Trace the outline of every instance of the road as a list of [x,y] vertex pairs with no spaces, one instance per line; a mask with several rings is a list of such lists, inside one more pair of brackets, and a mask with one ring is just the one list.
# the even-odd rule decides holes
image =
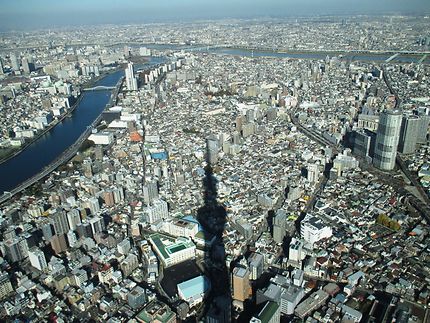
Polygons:
[[[397,191],[398,193],[406,196],[408,203],[416,209],[430,225],[430,199],[428,195],[414,174],[411,173],[406,164],[403,160],[400,154],[397,154],[396,159],[396,163],[399,168],[410,181],[412,185],[416,188],[420,195],[421,199],[420,199],[413,195],[402,186],[397,187]],[[385,66],[382,66],[383,74],[383,79],[391,94],[395,96],[396,103],[394,109],[399,109],[400,107],[401,101],[396,90],[392,86]],[[388,183],[390,180],[388,177]]]
[[[48,175],[58,167],[67,162],[72,158],[73,158],[82,144],[88,137],[91,133],[93,128],[100,122],[102,118],[102,114],[100,114],[87,128],[81,135],[76,142],[60,155],[60,157],[55,160],[47,166],[40,172],[34,176],[28,179],[9,192],[5,192],[0,198],[0,204],[5,202],[16,194],[22,191]],[[121,78],[116,85],[115,89],[111,95],[111,99],[106,107],[110,107],[116,100],[119,90],[123,82],[123,78]]]

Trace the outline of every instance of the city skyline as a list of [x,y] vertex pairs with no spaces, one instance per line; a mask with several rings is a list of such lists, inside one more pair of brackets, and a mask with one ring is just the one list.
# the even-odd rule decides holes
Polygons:
[[403,1],[397,0],[384,0],[376,2],[368,0],[358,2],[351,0],[342,1],[336,0],[323,1],[311,0],[300,1],[294,0],[283,1],[279,0],[262,1],[258,0],[246,1],[242,0],[234,1],[199,1],[195,0],[175,1],[149,1],[141,2],[133,0],[120,1],[112,0],[105,1],[94,0],[89,3],[85,1],[61,2],[51,0],[31,1],[10,1],[0,0],[0,30],[25,30],[35,28],[50,28],[64,26],[140,23],[163,22],[179,22],[206,19],[243,18],[275,17],[277,18],[299,16],[328,15],[353,15],[360,14],[367,15],[390,14],[419,14],[424,15],[430,12],[430,4],[424,0]]
[[0,0],[0,322],[52,322],[165,323],[188,322],[216,323],[349,322],[430,322],[430,19],[425,1],[315,0],[222,1],[172,0],[8,1]]

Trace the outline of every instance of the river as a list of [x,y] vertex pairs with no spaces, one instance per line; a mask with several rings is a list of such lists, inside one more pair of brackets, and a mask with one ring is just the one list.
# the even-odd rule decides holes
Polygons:
[[[81,101],[73,113],[71,117],[65,119],[19,154],[0,165],[0,195],[5,191],[9,191],[39,172],[58,157],[70,146],[74,143],[85,130],[103,111],[110,98],[111,90],[102,91],[85,92]],[[287,52],[283,53],[271,51],[257,50],[250,50],[235,48],[223,48],[207,49],[203,47],[189,48],[191,46],[162,44],[141,44],[149,48],[159,50],[173,50],[198,51],[221,55],[232,55],[252,57],[267,57],[313,59],[324,59],[328,56],[337,56],[338,54],[319,52]],[[342,59],[354,61],[372,61],[380,63],[392,56],[380,54],[350,53],[344,52]],[[114,86],[124,73],[123,71],[118,71],[108,75],[94,85]],[[400,55],[391,62],[415,63],[422,57],[407,55]],[[164,58],[153,57],[144,67],[149,67],[163,62]],[[428,64],[430,60],[430,55],[424,62]]]
[[[202,45],[190,46],[192,45],[150,44],[142,44],[140,47],[144,46],[151,49],[160,50],[179,50],[212,53],[210,54],[228,55],[250,57],[269,57],[286,58],[323,60],[328,56],[330,57],[342,55],[342,60],[360,61],[364,61],[382,63],[393,55],[391,54],[377,54],[355,53],[346,51],[342,53],[327,52],[321,51],[310,52],[310,51],[299,52],[291,51],[281,52],[266,50],[250,50],[246,49],[221,47],[209,49]],[[393,59],[391,63],[416,63],[425,55],[411,55],[401,54]],[[430,54],[424,61],[425,64],[430,64]]]
[[[82,99],[70,117],[67,117],[48,132],[31,144],[24,150],[14,157],[0,164],[0,197],[5,191],[9,191],[31,177],[39,173],[44,167],[48,165],[60,156],[66,149],[72,145],[93,121],[102,113],[110,99],[111,90],[97,91],[84,92]],[[106,86],[115,86],[118,81],[124,74],[124,70],[119,70],[106,76],[97,82],[95,86],[99,85]],[[151,61],[144,65],[139,67],[148,68],[164,61],[164,58],[154,57]]]

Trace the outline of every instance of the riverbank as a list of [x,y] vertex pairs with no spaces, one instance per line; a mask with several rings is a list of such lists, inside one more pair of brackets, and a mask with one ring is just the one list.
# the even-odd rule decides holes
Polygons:
[[331,50],[317,50],[313,51],[307,50],[281,50],[273,49],[234,46],[230,47],[220,47],[207,50],[205,49],[200,51],[215,54],[220,54],[237,56],[258,57],[276,57],[280,58],[321,60],[327,57],[339,56],[343,60],[360,61],[382,63],[391,58],[390,63],[404,64],[415,63],[430,64],[429,56],[426,56],[427,52],[414,53],[400,52],[398,56],[393,56],[398,52],[388,51],[377,51]]
[[[62,154],[52,161],[49,165],[45,166],[42,170],[33,176],[21,183],[12,190],[7,192],[0,196],[0,204],[6,201],[12,197],[16,194],[26,189],[31,186],[35,183],[47,176],[53,171],[57,168],[65,163],[74,157],[84,141],[88,138],[91,133],[93,128],[101,122],[102,118],[102,113],[100,113],[96,118],[86,129],[71,146],[68,147]],[[116,86],[117,89],[121,87],[123,82],[123,77],[121,77],[118,82]],[[114,90],[111,95],[117,96],[119,92]],[[110,105],[106,104],[103,109],[102,112]]]
[[37,133],[32,139],[26,140],[22,146],[16,148],[10,147],[5,148],[4,150],[10,150],[1,156],[1,148],[0,151],[0,165],[15,157],[21,153],[31,145],[38,140],[47,133],[60,123],[67,117],[71,116],[74,111],[81,101],[84,95],[83,90],[85,88],[93,87],[95,84],[111,74],[123,69],[123,64],[121,64],[116,67],[108,71],[102,73],[98,76],[87,81],[79,85],[81,91],[75,102],[73,104],[68,110],[57,119],[53,121],[45,128]]
[[40,131],[30,140],[25,141],[25,143],[17,149],[15,149],[8,154],[0,157],[0,164],[5,162],[21,153],[32,144],[46,134],[67,117],[71,115],[81,101],[83,96],[81,91],[77,99],[69,109],[57,119],[51,122],[47,127]]

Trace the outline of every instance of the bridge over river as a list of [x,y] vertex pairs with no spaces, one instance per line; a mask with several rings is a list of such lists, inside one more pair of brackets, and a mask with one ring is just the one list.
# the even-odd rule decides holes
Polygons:
[[95,86],[90,88],[86,88],[82,90],[84,91],[98,91],[111,90],[115,89],[115,86],[106,86],[98,85],[100,86]]

